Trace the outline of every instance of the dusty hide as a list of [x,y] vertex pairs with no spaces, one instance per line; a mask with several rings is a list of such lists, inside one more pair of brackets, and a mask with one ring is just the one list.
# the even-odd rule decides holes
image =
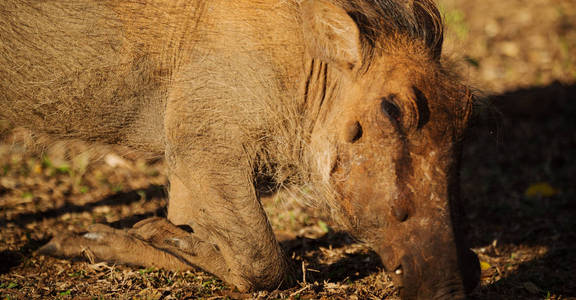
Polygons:
[[[66,1],[34,2],[8,0],[0,3],[0,96],[0,119],[6,119],[14,126],[26,127],[58,137],[118,144],[161,155],[166,152],[165,109],[168,100],[180,103],[177,113],[187,118],[176,138],[190,142],[173,151],[194,151],[204,154],[214,152],[214,160],[187,162],[196,169],[222,158],[221,152],[234,154],[216,164],[225,167],[239,159],[249,159],[250,171],[245,175],[254,177],[257,185],[271,180],[275,185],[300,186],[305,183],[314,186],[318,194],[308,198],[331,198],[331,189],[327,184],[328,156],[318,152],[312,157],[308,150],[311,132],[322,116],[319,110],[323,98],[338,96],[340,75],[336,69],[327,70],[325,65],[306,56],[301,24],[300,1],[124,1]],[[441,42],[441,27],[433,14],[425,14],[430,1],[415,1],[414,8],[399,1],[340,1],[331,1],[345,8],[360,26],[365,60],[379,54],[373,49],[388,50],[403,53],[409,49],[438,49]],[[394,35],[404,34],[408,40],[422,40],[418,47],[408,44],[382,43],[382,34]]]
[[[306,146],[311,124],[305,118],[300,76],[304,75],[303,47],[298,26],[300,22],[296,2],[242,1],[231,4],[226,1],[197,1],[188,3],[157,1],[81,1],[40,2],[4,1],[0,4],[0,84],[1,119],[12,127],[23,127],[61,139],[73,139],[121,145],[161,156],[165,150],[164,114],[167,98],[178,99],[191,125],[178,137],[190,141],[190,147],[196,151],[229,151],[233,153],[248,152],[255,171],[278,182],[302,182],[308,179],[296,175],[309,173],[302,152]],[[190,162],[199,166],[206,162]],[[184,92],[174,93],[175,87]]]

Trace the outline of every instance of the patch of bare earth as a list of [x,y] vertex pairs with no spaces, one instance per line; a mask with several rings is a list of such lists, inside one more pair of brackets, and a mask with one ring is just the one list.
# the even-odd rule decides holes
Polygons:
[[[441,0],[440,4],[448,26],[447,52],[458,68],[485,96],[478,108],[478,113],[466,140],[462,176],[462,192],[468,214],[470,243],[482,262],[482,283],[472,295],[472,299],[576,299],[576,209],[574,180],[576,137],[576,3],[571,0],[495,0],[473,1]],[[55,144],[45,149],[31,151],[25,146],[27,137],[8,137],[0,146],[0,295],[3,299],[56,298],[130,298],[163,299],[199,298],[212,299],[240,298],[253,299],[398,299],[397,292],[384,272],[376,255],[346,235],[332,230],[326,221],[312,209],[302,206],[284,195],[263,200],[284,248],[300,271],[300,285],[287,290],[240,294],[208,274],[201,272],[177,272],[81,261],[71,261],[36,255],[34,251],[56,233],[66,231],[81,232],[90,224],[97,222],[109,223],[116,227],[125,227],[147,217],[165,215],[166,195],[163,162],[124,158],[112,152],[77,144]]]

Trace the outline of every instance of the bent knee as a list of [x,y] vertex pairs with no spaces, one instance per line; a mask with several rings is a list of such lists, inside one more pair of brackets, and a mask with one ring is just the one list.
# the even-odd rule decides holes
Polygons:
[[286,261],[278,261],[268,265],[267,268],[247,266],[238,272],[233,272],[231,275],[231,284],[235,285],[240,292],[248,292],[260,290],[272,290],[280,288],[289,287],[295,282],[292,269],[289,266]]

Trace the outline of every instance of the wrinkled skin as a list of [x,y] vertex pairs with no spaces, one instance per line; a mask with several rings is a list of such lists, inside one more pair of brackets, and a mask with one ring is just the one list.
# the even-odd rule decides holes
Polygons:
[[312,193],[318,207],[328,207],[336,223],[373,247],[401,290],[403,299],[462,299],[479,281],[478,258],[467,248],[462,231],[458,185],[460,142],[471,109],[470,94],[440,63],[441,33],[440,16],[430,1],[374,1],[314,0],[294,1],[201,1],[187,2],[137,1],[128,3],[81,1],[73,2],[30,3],[7,0],[0,7],[0,102],[5,108],[0,114],[0,119],[58,137],[118,144],[164,156],[169,167],[170,195],[167,219],[153,218],[144,220],[124,231],[94,224],[85,235],[65,234],[57,236],[39,251],[56,256],[86,256],[90,259],[180,270],[200,267],[243,291],[275,288],[291,283],[290,266],[272,231],[258,198],[262,181],[297,190],[304,187]]
[[[339,128],[338,135],[330,136],[331,130],[323,133],[336,141],[335,162],[331,170],[331,180],[339,191],[339,201],[342,205],[354,235],[369,242],[381,257],[386,269],[391,272],[396,283],[401,286],[403,298],[410,299],[453,299],[465,297],[464,291],[471,291],[479,278],[478,260],[475,254],[466,248],[458,221],[458,163],[460,147],[458,142],[463,127],[453,126],[465,121],[465,116],[457,116],[451,101],[442,101],[446,95],[438,94],[438,87],[426,76],[443,76],[434,70],[423,70],[424,62],[404,57],[386,57],[382,63],[374,66],[387,66],[381,69],[374,67],[351,83],[346,90],[350,93],[341,99],[339,115],[328,121],[328,128]],[[384,84],[374,84],[380,78],[391,78]]]

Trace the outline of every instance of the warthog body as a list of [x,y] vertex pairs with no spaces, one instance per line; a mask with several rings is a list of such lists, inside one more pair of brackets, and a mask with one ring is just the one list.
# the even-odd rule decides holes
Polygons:
[[[0,2],[0,118],[14,124],[61,137],[123,145],[165,156],[169,167],[170,197],[167,220],[155,218],[142,221],[129,230],[121,231],[97,224],[84,236],[64,235],[56,237],[41,250],[57,255],[74,256],[87,249],[98,259],[179,270],[200,267],[242,290],[273,289],[288,281],[290,269],[259,201],[262,186],[284,187],[296,193],[304,188],[312,205],[328,208],[337,223],[378,252],[406,299],[461,298],[477,283],[478,259],[465,247],[458,224],[458,178],[459,142],[472,103],[467,91],[441,64],[442,25],[438,11],[430,0],[246,0],[164,1],[160,0],[102,1],[83,0],[25,1],[5,0]],[[186,231],[174,225],[188,225],[193,231]]]

